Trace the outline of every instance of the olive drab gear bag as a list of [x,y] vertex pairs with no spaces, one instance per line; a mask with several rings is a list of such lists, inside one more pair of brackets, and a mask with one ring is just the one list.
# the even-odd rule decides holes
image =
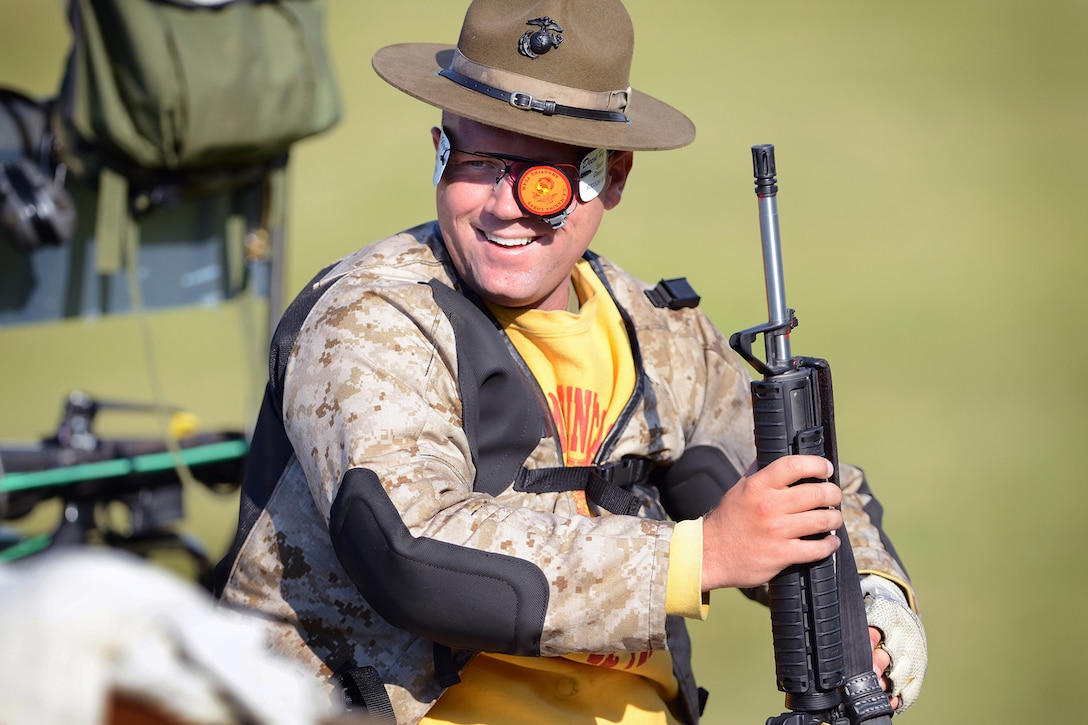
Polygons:
[[98,272],[114,271],[119,264],[120,244],[110,240],[123,236],[125,220],[170,194],[161,192],[165,182],[179,190],[216,191],[249,182],[299,140],[321,133],[338,122],[341,107],[325,36],[326,0],[70,0],[69,15],[74,40],[56,107],[57,155],[74,175],[99,180]]

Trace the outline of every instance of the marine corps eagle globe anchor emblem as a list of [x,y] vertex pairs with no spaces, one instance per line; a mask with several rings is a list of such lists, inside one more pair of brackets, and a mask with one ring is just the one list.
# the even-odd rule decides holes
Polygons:
[[519,43],[519,53],[531,59],[535,59],[540,55],[547,53],[552,47],[558,47],[563,40],[562,29],[549,16],[528,20],[526,24],[539,26],[538,31],[528,30],[521,37]]

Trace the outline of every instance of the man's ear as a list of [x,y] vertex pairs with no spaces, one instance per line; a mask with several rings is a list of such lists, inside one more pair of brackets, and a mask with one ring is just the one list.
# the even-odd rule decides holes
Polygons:
[[431,133],[432,139],[435,149],[437,150],[442,131],[440,127],[436,126],[431,128]]
[[600,196],[605,209],[610,210],[619,204],[626,184],[633,165],[633,151],[614,151],[610,153],[608,161],[608,181]]

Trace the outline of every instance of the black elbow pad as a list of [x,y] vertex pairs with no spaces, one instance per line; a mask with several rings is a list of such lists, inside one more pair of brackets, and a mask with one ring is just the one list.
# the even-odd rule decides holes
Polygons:
[[374,472],[365,468],[348,470],[330,512],[330,539],[341,563],[371,607],[394,626],[450,647],[536,657],[540,652],[540,638],[549,597],[548,581],[538,566],[520,559],[411,535]]

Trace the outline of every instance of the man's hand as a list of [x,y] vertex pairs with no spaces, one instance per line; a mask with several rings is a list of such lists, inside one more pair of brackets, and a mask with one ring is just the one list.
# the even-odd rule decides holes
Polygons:
[[896,584],[875,574],[869,574],[861,578],[871,644],[873,648],[873,667],[885,691],[889,693],[893,707],[899,712],[910,707],[917,701],[927,669],[928,650],[924,628],[919,617],[911,608],[902,589]]
[[703,532],[704,540],[702,586],[705,591],[728,587],[753,587],[763,585],[788,566],[822,560],[837,550],[840,541],[833,534],[814,539],[801,538],[837,531],[843,524],[841,512],[834,508],[841,502],[842,494],[837,484],[826,482],[791,485],[803,479],[826,479],[833,473],[832,464],[822,457],[806,455],[791,455],[778,459],[759,471],[751,471],[727,492],[721,503],[704,518]]
[[[873,669],[879,680],[883,691],[888,692],[892,685],[891,681],[887,674],[892,662],[891,655],[882,647],[883,635],[878,628],[870,626],[868,630],[873,658]],[[890,702],[892,709],[898,711],[901,703],[898,696],[890,695]]]

